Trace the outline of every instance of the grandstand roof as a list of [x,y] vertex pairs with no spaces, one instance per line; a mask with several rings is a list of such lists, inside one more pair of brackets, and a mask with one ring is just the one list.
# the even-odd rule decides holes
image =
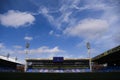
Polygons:
[[[28,58],[25,60],[53,60],[53,58],[34,58],[30,59],[32,58]],[[64,60],[89,60],[89,58],[64,58]]]
[[15,63],[21,64],[21,62],[19,62],[12,58],[8,58],[4,56],[1,56],[0,54],[0,60],[3,60]]
[[93,62],[104,63],[109,62],[107,63],[111,62],[109,63],[116,62],[120,62],[120,45],[107,51],[93,58],[92,59]]

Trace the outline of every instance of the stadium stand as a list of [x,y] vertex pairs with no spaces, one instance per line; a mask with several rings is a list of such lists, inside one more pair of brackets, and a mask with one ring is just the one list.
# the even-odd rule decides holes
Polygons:
[[103,53],[93,58],[92,59],[93,63],[94,61],[94,66],[93,67],[94,71],[103,72],[120,72],[120,45],[118,46]]
[[52,73],[50,72],[59,73],[57,72],[62,73],[66,73],[70,72],[71,73],[76,72],[74,73],[79,72],[89,72],[90,71],[89,68],[89,59],[65,59],[62,57],[53,57],[53,59],[26,59],[27,65],[27,72],[39,72],[46,73],[47,72]]
[[[0,72],[19,72],[23,71],[24,65],[15,60],[11,58],[8,58],[4,56],[0,56]],[[20,69],[20,67],[21,67],[21,68]]]

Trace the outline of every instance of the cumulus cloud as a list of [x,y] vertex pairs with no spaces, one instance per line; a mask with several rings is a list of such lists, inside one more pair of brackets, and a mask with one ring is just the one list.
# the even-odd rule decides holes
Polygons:
[[33,24],[34,20],[35,22],[35,17],[29,13],[27,12],[22,12],[15,10],[10,10],[6,13],[2,14],[0,14],[0,20],[1,24],[7,27],[11,27],[18,28],[21,26],[23,26]]
[[109,25],[107,22],[107,21],[99,19],[85,19],[81,21],[80,20],[79,24],[78,24],[75,26],[66,28],[66,31],[65,29],[64,34],[66,34],[72,36],[76,36],[80,37],[83,36],[81,37],[92,38],[98,36],[100,36],[103,32],[107,30]]
[[52,48],[46,47],[48,46],[44,46],[36,49],[32,49],[31,48],[30,53],[56,53],[63,52],[63,50],[60,50],[59,47],[55,46],[57,47]]
[[25,40],[29,40],[29,41],[33,40],[33,37],[27,36],[24,37]]
[[[29,53],[34,54],[38,53],[36,54],[42,54],[46,53],[50,54],[48,53],[52,54],[53,52],[53,54],[56,53],[60,53],[61,51],[61,53],[65,51],[60,49],[59,48],[58,46],[51,48],[47,46],[43,46],[38,48],[33,49],[29,49],[28,52]],[[26,52],[26,50],[17,50],[12,52],[17,53],[21,53],[19,54],[23,53],[22,54]]]

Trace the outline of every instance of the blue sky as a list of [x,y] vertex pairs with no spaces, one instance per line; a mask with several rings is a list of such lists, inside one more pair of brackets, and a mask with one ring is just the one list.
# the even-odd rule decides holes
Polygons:
[[[91,47],[91,53],[92,57],[102,53],[103,52],[119,45],[120,45],[120,14],[119,15],[120,9],[119,11],[120,1],[118,0],[99,0],[101,1],[95,0],[2,0],[0,3],[0,55],[6,55],[9,53],[11,58],[12,56],[13,58],[17,57],[19,61],[24,61],[24,60],[26,56],[30,58],[51,58],[54,56],[63,56],[66,58],[88,58],[87,50],[86,47],[86,43],[90,41]],[[26,41],[29,41],[30,45],[29,50],[29,54],[26,55],[25,52],[26,51],[25,46]]]

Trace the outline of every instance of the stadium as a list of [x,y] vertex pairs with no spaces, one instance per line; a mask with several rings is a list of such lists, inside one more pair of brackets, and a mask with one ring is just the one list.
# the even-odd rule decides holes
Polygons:
[[0,3],[0,80],[120,80],[120,0],[1,0]]
[[[89,60],[90,60],[89,58],[79,59],[69,59],[62,57],[54,57],[51,59],[33,59],[27,58],[26,61],[26,65],[21,64],[18,62],[9,58],[9,59],[6,58],[1,56],[0,59],[0,78],[5,80],[9,80],[10,78],[13,80],[20,80],[27,79],[32,80],[34,79],[39,80],[40,78],[43,80],[60,80],[67,79],[71,80],[74,79],[78,80],[82,79],[86,80],[90,79],[91,80],[120,80],[120,75],[119,77],[120,71],[120,46],[118,46],[105,52],[101,54],[96,56],[91,59],[92,63],[92,71],[90,71]],[[24,71],[25,68],[25,73]]]
[[120,0],[1,0],[0,3],[0,80],[120,80],[120,13]]
[[65,59],[62,57],[53,57],[53,59],[26,59],[27,63],[27,72],[58,72],[62,73],[67,72],[88,72],[89,70],[89,59]]

